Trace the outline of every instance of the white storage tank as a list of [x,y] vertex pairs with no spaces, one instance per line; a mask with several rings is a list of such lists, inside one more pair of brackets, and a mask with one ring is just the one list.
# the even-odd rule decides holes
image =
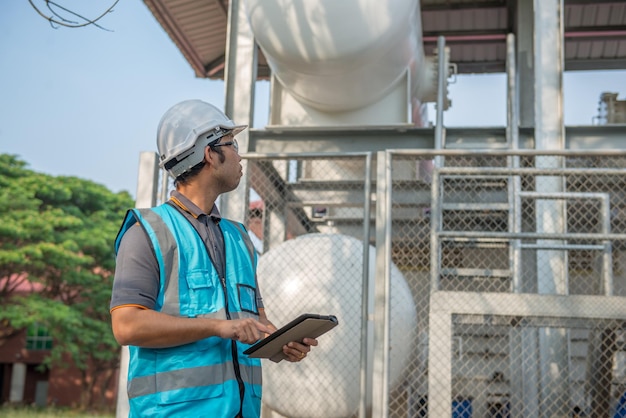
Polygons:
[[420,89],[431,88],[425,80],[433,76],[427,72],[422,46],[419,2],[414,0],[391,0],[387,1],[369,0],[244,0],[245,6],[256,41],[266,57],[273,74],[283,87],[300,102],[318,110],[328,112],[349,111],[367,106],[380,100],[402,81],[407,79],[407,100],[411,101],[421,96]]
[[[263,370],[263,403],[274,411],[289,418],[303,417],[314,418],[349,417],[358,411],[360,391],[361,334],[363,261],[363,242],[352,237],[338,234],[307,234],[292,240],[286,241],[261,256],[258,267],[258,277],[268,315],[275,325],[281,326],[303,313],[330,314],[338,316],[339,325],[319,338],[319,346],[314,348],[305,361],[293,364],[283,362],[276,364],[264,359]],[[416,308],[408,285],[399,269],[393,264],[391,268],[390,349],[389,381],[391,390],[402,382],[404,369],[416,353],[415,344],[417,325]],[[369,266],[370,282],[374,279],[375,249],[369,246]],[[370,293],[370,316],[373,312],[373,297]],[[370,322],[369,333],[373,331]]]

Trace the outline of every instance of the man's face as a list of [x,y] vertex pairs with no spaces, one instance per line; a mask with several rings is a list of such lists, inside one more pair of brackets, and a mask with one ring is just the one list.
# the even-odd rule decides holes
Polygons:
[[242,176],[242,171],[241,158],[238,152],[238,143],[232,134],[223,136],[216,144],[209,146],[211,153],[214,153],[213,166],[215,170],[216,179],[221,186],[222,193],[234,190],[238,185]]

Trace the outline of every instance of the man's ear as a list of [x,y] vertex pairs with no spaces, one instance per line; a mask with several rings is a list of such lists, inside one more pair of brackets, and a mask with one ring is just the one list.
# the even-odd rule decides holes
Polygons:
[[213,163],[212,159],[215,157],[215,153],[210,146],[206,146],[204,150],[204,159],[207,164],[213,164]]

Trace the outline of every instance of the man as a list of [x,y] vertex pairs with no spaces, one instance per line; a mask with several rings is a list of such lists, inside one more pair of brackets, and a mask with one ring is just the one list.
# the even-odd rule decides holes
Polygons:
[[[256,278],[257,255],[243,225],[220,217],[215,202],[219,195],[234,190],[238,185],[243,172],[235,135],[247,126],[236,124],[216,107],[198,100],[180,102],[167,111],[160,122],[157,135],[160,163],[175,179],[176,188],[168,202],[154,208],[128,211],[116,241],[117,262],[110,309],[114,336],[121,345],[129,345],[130,354],[128,388],[131,416],[255,418],[260,415],[261,381],[260,360],[246,357],[243,352],[251,343],[276,330],[266,316]],[[301,361],[318,341],[306,338],[303,343],[291,342],[282,349],[290,362]]]

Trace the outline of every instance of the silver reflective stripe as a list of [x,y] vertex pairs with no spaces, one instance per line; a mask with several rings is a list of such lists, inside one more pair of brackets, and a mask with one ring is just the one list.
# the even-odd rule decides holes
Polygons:
[[[178,264],[179,260],[177,243],[169,228],[164,222],[162,218],[152,210],[141,210],[142,214],[152,227],[156,234],[160,249],[163,263],[162,268],[167,269],[164,273],[165,282],[163,285],[164,289],[163,306],[161,312],[178,316],[180,315],[179,300],[179,278],[178,273],[179,269]],[[170,248],[174,248],[171,254],[166,252]]]
[[254,318],[252,319],[258,320],[259,316],[250,312],[242,311],[238,312],[230,312],[231,318],[232,319],[237,319]]
[[227,319],[226,312],[224,308],[222,308],[216,312],[196,315],[200,318],[219,319]]
[[[236,379],[232,362],[221,363],[223,364],[183,369],[158,373],[159,386],[157,391],[156,375],[137,377],[131,380],[128,385],[128,395],[130,399],[142,396],[179,389],[222,384],[223,382]],[[242,378],[246,384],[260,383],[262,376],[261,367],[253,367],[241,365],[242,373]]]
[[253,384],[262,385],[262,370],[260,366],[256,367],[252,366],[247,366],[241,365],[240,369],[241,373],[241,377],[244,382],[249,384]]
[[250,259],[251,259],[251,265],[254,266],[255,264],[254,259],[255,261],[255,250],[252,242],[249,236],[243,226],[237,222],[231,221],[231,222],[238,230],[242,236],[244,244],[245,244],[248,250]]

